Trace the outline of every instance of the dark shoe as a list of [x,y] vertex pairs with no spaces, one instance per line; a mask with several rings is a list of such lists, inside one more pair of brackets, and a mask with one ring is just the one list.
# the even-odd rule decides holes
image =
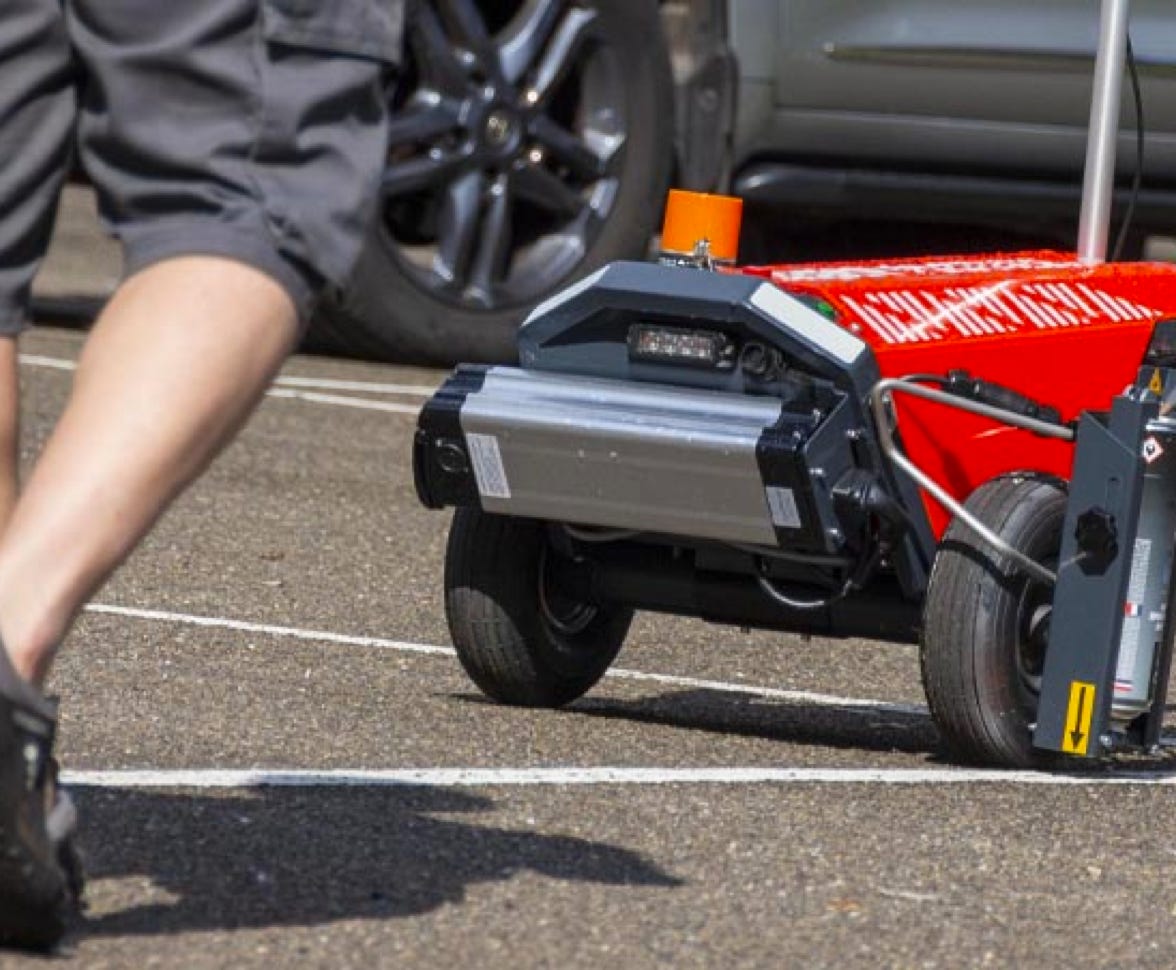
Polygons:
[[48,951],[61,940],[70,916],[77,908],[81,891],[81,876],[72,839],[76,824],[76,812],[69,798],[56,784],[57,767],[51,756],[56,724],[56,706],[27,688],[17,700],[0,691],[0,945]]

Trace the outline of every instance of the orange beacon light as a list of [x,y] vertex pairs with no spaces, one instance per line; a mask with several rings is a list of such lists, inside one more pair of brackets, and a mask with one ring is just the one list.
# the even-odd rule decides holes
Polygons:
[[661,257],[664,262],[699,265],[708,268],[714,265],[733,265],[737,256],[743,204],[741,199],[727,196],[676,190],[669,191],[664,218],[661,245]]

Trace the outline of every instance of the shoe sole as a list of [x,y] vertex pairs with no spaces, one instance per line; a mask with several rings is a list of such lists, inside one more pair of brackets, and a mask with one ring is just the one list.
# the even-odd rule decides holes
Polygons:
[[24,900],[13,900],[0,895],[0,946],[15,947],[31,950],[46,951],[53,949],[60,941],[65,932],[66,924],[72,908],[65,894],[53,907],[28,905]]
[[30,903],[26,896],[13,897],[11,893],[0,890],[0,947],[17,948],[41,952],[51,952],[63,938],[71,918],[80,912],[84,877],[81,859],[73,838],[68,836],[58,843],[56,850],[57,865],[53,874],[62,884],[53,901]]

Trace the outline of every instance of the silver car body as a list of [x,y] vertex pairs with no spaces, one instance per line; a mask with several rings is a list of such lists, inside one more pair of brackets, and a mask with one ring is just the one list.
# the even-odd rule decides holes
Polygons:
[[[1010,203],[1029,217],[1070,213],[1080,185],[1100,10],[1097,0],[726,0],[727,41],[738,73],[730,163],[736,191],[749,198],[810,208],[876,200],[937,206],[939,215],[949,218],[956,203],[963,211],[1008,213]],[[1176,188],[1176,7],[1168,0],[1134,0],[1130,32],[1141,79],[1146,135],[1144,216],[1161,223],[1176,212],[1164,186]],[[1136,168],[1134,110],[1126,84],[1118,172],[1127,181]]]

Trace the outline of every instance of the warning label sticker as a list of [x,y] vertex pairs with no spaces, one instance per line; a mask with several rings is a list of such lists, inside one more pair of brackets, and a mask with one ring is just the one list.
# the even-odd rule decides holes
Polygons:
[[1142,452],[1142,456],[1147,463],[1151,464],[1163,455],[1164,450],[1156,437],[1152,436],[1143,441]]
[[803,524],[800,516],[793,489],[785,487],[777,487],[773,486],[766,489],[767,497],[772,521],[775,526],[780,528],[799,529]]
[[511,493],[497,438],[493,435],[479,434],[468,434],[466,438],[478,490],[483,497],[489,498],[510,499]]
[[1091,731],[1091,726],[1095,705],[1096,689],[1093,683],[1074,681],[1071,683],[1067,710],[1065,730],[1062,743],[1062,751],[1073,754],[1084,755],[1088,753]]

